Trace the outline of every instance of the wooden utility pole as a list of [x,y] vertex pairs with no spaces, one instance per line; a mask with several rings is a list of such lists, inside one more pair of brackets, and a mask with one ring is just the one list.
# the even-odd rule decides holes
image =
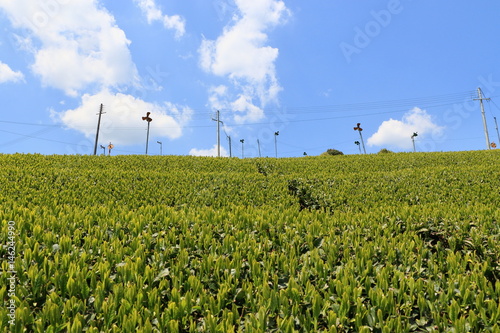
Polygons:
[[491,143],[490,143],[488,131],[486,119],[483,102],[483,100],[490,100],[490,98],[484,98],[482,94],[481,88],[477,88],[478,96],[478,98],[473,100],[479,100],[480,102],[482,117],[485,136],[486,141],[487,149],[491,149]]
[[211,118],[213,119],[212,120],[217,122],[217,141],[218,157],[220,157],[220,123],[222,123],[222,121],[220,119],[220,112],[221,111],[217,110],[216,115],[216,119]]
[[103,104],[100,105],[100,110],[98,114],[99,115],[98,120],[96,135],[94,150],[94,155],[98,154],[97,153],[98,140],[100,127],[101,117],[104,112],[103,111]]

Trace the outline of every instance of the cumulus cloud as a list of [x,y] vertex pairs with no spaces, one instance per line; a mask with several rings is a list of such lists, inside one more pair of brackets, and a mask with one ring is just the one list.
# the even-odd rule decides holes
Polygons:
[[284,22],[290,13],[282,0],[261,0],[255,1],[235,0],[239,14],[233,17],[233,22],[224,28],[223,33],[215,40],[204,39],[199,49],[200,65],[206,72],[219,76],[229,78],[237,92],[234,97],[228,94],[212,94],[209,103],[224,104],[224,99],[232,99],[232,102],[225,102],[237,113],[246,112],[248,116],[238,115],[238,121],[257,120],[264,116],[262,108],[268,103],[277,101],[278,94],[282,89],[277,79],[275,64],[279,53],[278,49],[267,45],[268,39],[267,31],[271,28]]
[[232,110],[234,113],[234,121],[239,124],[256,121],[264,117],[264,112],[261,108],[254,105],[250,96],[246,94],[240,94],[236,100],[232,101],[229,99],[230,95],[228,86],[223,85],[213,86],[209,88],[209,103],[212,108],[218,110]]
[[130,43],[123,30],[116,26],[114,17],[104,9],[94,0],[51,1],[25,0],[0,0],[0,8],[6,13],[14,27],[27,30],[31,33],[24,41],[24,45],[29,45],[34,55],[34,62],[31,67],[34,73],[38,75],[44,85],[63,90],[70,96],[77,96],[78,92],[92,85],[97,85],[101,87],[108,87],[133,84],[137,81],[137,70],[133,61],[128,47]]
[[420,138],[428,136],[440,136],[444,130],[444,127],[437,125],[426,111],[419,108],[415,107],[404,115],[402,120],[389,119],[381,124],[377,132],[367,139],[368,146],[386,146],[403,149],[410,149],[412,146],[411,136],[414,132],[418,132],[419,139]]
[[228,107],[229,103],[227,99],[228,94],[228,90],[229,88],[225,85],[220,85],[218,86],[214,86],[210,87],[208,91],[209,95],[209,103],[213,109],[220,110],[229,108]]
[[20,82],[24,81],[24,76],[21,72],[12,70],[8,65],[0,61],[0,85],[1,83],[12,82]]
[[231,107],[233,111],[238,112],[234,118],[235,122],[239,124],[250,122],[255,122],[264,117],[264,111],[260,108],[254,105],[251,100],[249,96],[241,94],[238,99],[231,103]]
[[111,142],[122,145],[130,145],[145,142],[147,123],[140,118],[146,115],[146,112],[151,112],[150,116],[153,120],[150,124],[150,138],[163,138],[176,139],[182,135],[183,126],[190,120],[193,111],[185,106],[180,106],[169,103],[158,104],[150,103],[126,94],[114,93],[105,90],[95,95],[85,94],[82,98],[81,104],[78,108],[58,113],[53,112],[53,117],[64,124],[68,128],[83,132],[87,138],[94,138],[96,129],[97,117],[101,102],[104,104],[104,113],[101,120],[100,138],[102,142]]
[[[218,150],[217,145],[215,145],[210,149],[198,149],[194,148],[190,150],[189,155],[196,156],[200,156],[217,157],[218,155]],[[225,148],[221,146],[220,150],[221,152],[221,156],[225,157],[229,156],[226,149]]]
[[166,29],[170,29],[175,31],[176,38],[182,37],[185,33],[185,20],[178,15],[169,16],[163,14],[161,10],[156,4],[154,0],[133,0],[139,7],[146,16],[149,24],[155,21],[159,21],[163,24]]

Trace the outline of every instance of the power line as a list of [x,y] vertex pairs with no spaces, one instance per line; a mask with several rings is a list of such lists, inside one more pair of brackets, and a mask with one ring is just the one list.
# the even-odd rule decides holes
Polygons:
[[500,110],[500,108],[491,98],[490,96],[490,100],[488,102],[494,103],[493,104],[498,110]]
[[88,148],[92,148],[92,146],[87,145],[83,145],[66,142],[57,140],[44,138],[31,135],[17,133],[0,129],[0,131],[6,133],[35,139],[45,141],[58,143],[70,145],[75,146],[83,147]]
[[[340,112],[362,110],[369,110],[406,107],[413,107],[417,106],[422,107],[427,107],[444,105],[448,105],[465,101],[473,97],[474,91],[465,92],[427,97],[395,100],[391,100],[371,102],[366,102],[347,104],[311,106],[285,107],[287,113],[321,113]],[[270,113],[268,108],[265,113]]]
[[59,124],[44,124],[34,123],[18,122],[12,121],[0,120],[0,123],[13,124],[21,125],[34,126],[53,127],[57,127],[61,128],[66,126],[65,125]]
[[[38,137],[34,135],[37,135],[49,132],[55,129],[53,128],[43,128],[43,129],[36,131],[32,133],[28,136],[29,135],[24,135],[10,132],[10,134],[15,134],[24,137],[16,139],[0,144],[0,147],[4,146],[8,146],[22,141],[27,140],[31,138],[36,138]],[[8,132],[9,131],[0,130],[0,131],[4,132]]]
[[[307,122],[323,121],[330,120],[351,118],[373,116],[378,115],[400,113],[407,112],[407,110],[398,110],[394,111],[374,112],[371,113],[354,114],[330,117],[303,119],[275,120],[267,122],[261,122],[241,124],[226,125],[232,127],[249,126],[253,126],[275,124],[300,123]],[[21,125],[50,127],[57,128],[55,127],[62,128],[66,126],[59,124],[41,124],[35,123],[19,122],[0,120],[0,123],[4,123]],[[0,131],[16,135],[25,136],[30,138],[61,143],[66,144],[74,145],[76,144],[37,137],[3,130]],[[112,131],[142,130],[142,127],[114,127]],[[212,125],[189,125],[181,127],[185,128],[212,128]],[[169,126],[165,127],[158,127],[158,129],[163,129],[178,128],[176,127]],[[117,149],[115,150],[126,152],[128,151]],[[449,104],[444,104],[439,106],[451,105]],[[81,128],[91,128],[89,126]],[[226,124],[223,128],[225,129]]]
[[[78,144],[70,142],[63,141],[45,138],[27,134],[23,134],[9,131],[0,129],[0,132],[2,132],[19,136],[50,142],[58,143],[68,145],[75,147],[88,148],[93,148],[93,146],[89,145]],[[117,151],[125,152],[130,153],[139,154],[138,152],[121,149],[114,149]],[[5,143],[1,145],[0,146],[4,146],[8,143]],[[37,133],[38,135],[38,132],[34,132]]]
[[[239,123],[228,125],[228,127],[253,126],[263,125],[295,123],[314,122],[341,119],[365,117],[388,114],[392,114],[408,112],[408,107],[433,108],[441,107],[465,102],[474,96],[474,91],[468,91],[424,97],[358,103],[314,106],[296,106],[280,108],[264,108],[265,116],[264,121],[243,124]],[[46,124],[14,121],[8,120],[0,120],[0,123],[6,124],[26,126],[36,126],[45,127],[45,130],[38,131],[28,135],[2,130],[0,131],[29,138],[60,143],[76,146],[88,147],[57,140],[43,138],[36,135],[48,131],[46,129],[69,128],[66,124]],[[192,112],[189,117],[189,122],[204,120],[209,120],[211,112]],[[185,126],[172,126],[158,127],[157,129],[183,128],[187,129],[192,128],[211,128],[213,125],[202,125],[193,124]],[[142,130],[142,127],[113,127],[112,131]],[[284,117],[275,119],[268,120],[271,115],[280,114]],[[75,130],[81,129],[94,128],[94,126],[79,126],[79,128],[70,128]],[[234,115],[234,111],[230,110],[221,110],[221,113]],[[309,117],[313,114],[326,114],[326,117]],[[205,108],[193,109],[189,109],[199,111],[206,110]],[[287,115],[294,116],[289,118],[296,118],[294,119],[286,119]],[[500,108],[491,100],[491,101],[500,111]],[[175,114],[170,116],[175,118]],[[223,128],[225,132],[226,125]]]
[[[394,108],[411,107],[418,106],[422,108],[436,107],[450,105],[459,102],[463,102],[469,97],[473,96],[474,90],[464,92],[426,97],[392,100],[343,104],[312,106],[293,106],[281,108],[264,108],[266,114],[272,115],[276,113],[283,113],[283,109],[288,114],[330,113],[351,111],[370,110]],[[63,124],[45,124],[0,120],[0,123],[4,123],[35,126],[62,127],[68,127]],[[194,113],[190,115],[191,121],[197,116],[203,116],[207,121],[212,113],[208,112]],[[408,110],[397,110],[393,111],[387,111],[380,113],[369,113],[372,114],[378,114],[404,112]],[[221,113],[233,114],[234,112],[230,110],[225,110],[221,109]],[[133,129],[142,127],[118,127],[114,129]],[[211,126],[195,126],[182,126],[186,128],[209,127]],[[319,118],[316,120],[323,120],[326,118]],[[94,126],[87,126],[84,128],[91,128]],[[246,124],[236,124],[232,126],[241,125]],[[257,125],[262,123],[253,123]],[[363,116],[361,115],[352,115],[355,116]],[[165,128],[173,128],[171,127],[162,127]]]

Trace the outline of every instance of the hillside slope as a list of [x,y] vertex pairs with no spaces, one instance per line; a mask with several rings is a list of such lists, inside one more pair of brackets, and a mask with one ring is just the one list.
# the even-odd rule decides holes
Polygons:
[[356,156],[308,157],[292,159],[245,159],[151,156],[76,156],[0,155],[1,216],[6,245],[1,248],[3,277],[12,279],[1,287],[0,295],[4,302],[15,306],[0,308],[3,332],[73,332],[232,332],[294,332],[329,331],[333,332],[496,331],[500,330],[500,210],[500,154],[496,151],[398,154]]

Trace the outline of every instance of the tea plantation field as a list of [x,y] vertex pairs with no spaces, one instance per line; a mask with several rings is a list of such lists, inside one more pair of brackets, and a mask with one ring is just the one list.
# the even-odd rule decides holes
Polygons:
[[281,159],[243,159],[160,156],[80,156],[0,155],[0,212],[2,239],[0,332],[500,332],[500,151],[359,155]]

